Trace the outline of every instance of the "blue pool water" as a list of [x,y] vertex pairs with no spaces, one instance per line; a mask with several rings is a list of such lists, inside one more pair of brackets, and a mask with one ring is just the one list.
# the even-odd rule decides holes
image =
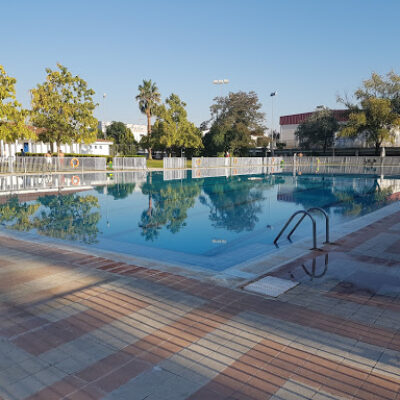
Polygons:
[[[33,235],[95,248],[177,264],[194,265],[218,271],[274,250],[273,240],[286,221],[294,211],[314,207],[323,207],[329,214],[333,227],[383,206],[391,201],[400,184],[398,179],[381,179],[375,176],[359,176],[343,175],[329,176],[313,175],[293,176],[289,174],[267,175],[249,175],[193,179],[189,170],[187,178],[166,181],[163,173],[117,174],[104,174],[101,180],[81,177],[80,181],[89,180],[92,187],[75,193],[25,196],[25,200],[10,196],[3,198],[0,207],[0,220],[3,230],[10,230],[20,235]],[[297,240],[310,235],[310,222],[304,221],[292,239]],[[316,216],[322,233],[323,229],[323,220]]]

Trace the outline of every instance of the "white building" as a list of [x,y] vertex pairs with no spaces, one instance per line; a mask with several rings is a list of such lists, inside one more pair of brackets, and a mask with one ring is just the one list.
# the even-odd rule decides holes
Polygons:
[[[2,139],[0,142],[0,155],[3,157],[7,157],[14,156],[23,149],[25,153],[47,153],[51,147],[49,143],[37,142],[30,140],[26,140],[16,141],[12,143],[5,143]],[[103,155],[107,156],[111,154],[110,149],[114,142],[111,141],[99,139],[90,144],[84,144],[74,143],[70,145],[68,144],[59,145],[61,150],[64,154],[78,154],[99,155]],[[58,150],[56,144],[54,142],[53,148],[56,153]]]
[[[128,123],[127,122],[126,127],[130,129],[136,141],[138,142],[141,140],[142,136],[146,136],[147,134],[147,125],[135,124]],[[99,128],[105,135],[107,127],[111,125],[113,121],[99,121]]]

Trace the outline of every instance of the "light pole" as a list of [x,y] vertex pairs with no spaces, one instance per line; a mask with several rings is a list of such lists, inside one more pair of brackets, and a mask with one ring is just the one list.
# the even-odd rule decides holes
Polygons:
[[223,90],[223,86],[224,84],[228,84],[229,82],[229,80],[227,79],[221,79],[219,80],[215,80],[214,79],[213,84],[220,85],[221,85],[221,96],[222,98]]
[[[105,117],[105,101],[107,94],[105,93],[103,93],[103,120],[101,125],[101,129],[103,133],[104,137],[105,138],[106,138],[106,134]],[[104,129],[103,131],[103,127],[104,125]]]
[[274,155],[274,147],[275,143],[274,138],[274,101],[273,101],[275,96],[277,95],[277,91],[275,89],[275,91],[270,93],[271,101],[271,147],[272,155]]

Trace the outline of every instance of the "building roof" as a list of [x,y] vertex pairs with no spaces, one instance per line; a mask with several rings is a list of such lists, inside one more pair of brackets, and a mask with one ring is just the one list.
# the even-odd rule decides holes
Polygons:
[[[280,117],[280,125],[297,125],[305,121],[309,118],[315,113],[318,111],[312,111],[314,112],[309,112],[297,114],[288,115]],[[340,109],[341,110],[331,110],[336,119],[340,122],[344,122],[348,120],[348,115],[349,111]]]
[[110,140],[104,139],[98,139],[94,142],[96,143],[100,142],[106,144],[114,144],[114,142]]

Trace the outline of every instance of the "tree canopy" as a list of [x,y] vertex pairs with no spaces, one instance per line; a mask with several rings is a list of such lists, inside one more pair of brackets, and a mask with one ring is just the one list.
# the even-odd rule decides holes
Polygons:
[[373,72],[370,79],[364,81],[362,85],[355,93],[356,103],[350,101],[339,97],[338,101],[344,103],[350,111],[349,120],[345,126],[340,130],[340,136],[353,138],[359,136],[365,137],[368,144],[374,145],[377,151],[378,151],[384,141],[392,142],[394,138],[394,129],[400,128],[400,76],[391,71],[385,77]]
[[155,141],[160,147],[168,149],[170,155],[172,150],[176,150],[184,148],[198,149],[203,147],[201,136],[201,131],[191,122],[187,118],[187,113],[185,109],[186,105],[176,94],[171,94],[166,101],[166,104],[159,107],[156,112],[157,118],[153,129],[153,133]]
[[335,134],[339,128],[339,124],[334,116],[332,111],[326,108],[325,108],[312,114],[310,118],[300,124],[296,130],[295,134],[299,142],[300,147],[304,149],[313,149],[322,148],[325,152],[328,147],[332,147],[334,144]]
[[245,154],[249,148],[256,144],[252,137],[262,137],[266,128],[264,125],[264,114],[260,110],[262,106],[256,93],[252,91],[248,92],[241,92],[231,93],[225,97],[218,97],[214,99],[215,103],[210,107],[212,124],[208,133],[204,136],[203,141],[204,146],[208,155],[215,155],[222,152],[229,151],[233,153]]
[[21,104],[16,99],[16,91],[15,89],[16,79],[12,77],[8,76],[3,66],[0,64],[0,139],[6,142],[12,142],[16,140],[25,138],[27,139],[34,138],[36,135],[33,130],[28,129],[26,125],[26,119],[28,116],[28,111],[21,108]]
[[39,139],[52,145],[55,142],[58,148],[60,144],[66,143],[79,142],[90,143],[96,140],[98,121],[92,114],[96,106],[93,100],[94,91],[88,88],[86,81],[78,76],[73,76],[64,65],[57,64],[58,70],[46,69],[47,76],[46,81],[42,84],[37,85],[36,89],[31,89],[32,97],[32,121],[36,127],[45,128],[39,135]]
[[106,134],[107,138],[112,139],[116,145],[118,153],[124,155],[135,155],[137,151],[137,143],[131,131],[123,122],[118,122],[114,121],[106,128]]
[[136,99],[139,103],[139,108],[142,113],[146,115],[147,119],[147,136],[148,136],[146,141],[141,141],[142,145],[145,145],[149,152],[149,159],[152,159],[152,153],[151,155],[152,147],[152,142],[150,138],[152,130],[151,123],[151,118],[154,114],[158,106],[161,101],[160,94],[157,87],[155,83],[150,80],[143,80],[142,84],[138,86],[139,93],[136,97]]

